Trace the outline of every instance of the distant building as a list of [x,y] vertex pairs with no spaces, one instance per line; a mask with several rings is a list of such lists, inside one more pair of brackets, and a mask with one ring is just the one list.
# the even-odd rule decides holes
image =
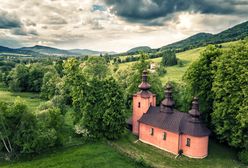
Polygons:
[[139,140],[143,142],[151,145],[174,154],[176,155],[181,153],[186,156],[193,158],[205,158],[208,154],[208,143],[209,139],[210,131],[203,123],[200,119],[200,115],[199,108],[198,99],[195,97],[192,103],[192,107],[188,113],[184,113],[177,110],[174,107],[175,104],[172,98],[172,87],[168,84],[165,91],[165,98],[160,104],[160,106],[156,106],[156,95],[149,91],[150,85],[147,81],[147,71],[144,71],[142,77],[142,82],[139,86],[140,91],[133,95],[133,105],[132,128],[132,132],[139,136]]
[[156,70],[156,63],[152,62],[150,64],[150,72],[155,72]]

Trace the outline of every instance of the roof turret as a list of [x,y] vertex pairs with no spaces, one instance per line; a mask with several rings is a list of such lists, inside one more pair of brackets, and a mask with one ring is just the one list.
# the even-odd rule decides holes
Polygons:
[[168,83],[165,89],[165,99],[161,102],[160,109],[161,112],[170,113],[172,113],[173,112],[174,102],[172,98],[172,87],[170,83]]
[[145,70],[144,69],[142,76],[142,81],[140,85],[138,86],[140,90],[146,91],[150,89],[151,85],[149,84],[147,80],[148,76],[147,73],[149,73]]

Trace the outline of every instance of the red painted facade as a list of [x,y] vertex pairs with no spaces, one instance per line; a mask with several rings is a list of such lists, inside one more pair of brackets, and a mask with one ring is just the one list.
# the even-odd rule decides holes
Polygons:
[[137,92],[139,93],[133,95],[133,108],[132,125],[133,133],[136,135],[138,135],[139,129],[139,125],[138,121],[141,117],[143,114],[147,112],[150,106],[155,106],[156,104],[156,96],[150,92],[147,92],[145,96],[144,95],[143,97],[141,92]]
[[[182,135],[181,138],[181,144],[180,148],[183,150],[183,154],[186,156],[193,158],[205,158],[208,154],[208,140],[209,140],[208,136],[200,137],[196,137],[188,135]],[[190,146],[187,146],[187,138],[191,139],[190,140]]]
[[[139,140],[143,142],[161,149],[176,155],[178,154],[179,150],[183,150],[183,155],[187,156],[191,158],[205,158],[208,154],[208,136],[200,137],[196,137],[188,135],[181,134],[175,133],[165,130],[151,126],[141,123],[140,122],[139,129]],[[190,139],[189,145],[188,147],[187,145],[187,139]],[[153,129],[153,134],[151,134],[151,129]],[[164,140],[164,134],[166,134],[166,138]]]
[[[159,128],[154,127],[141,123],[140,124],[140,129],[139,136],[139,140],[143,142],[157,147],[161,149],[169,152],[174,154],[178,154],[178,144],[179,134],[170,132],[166,130],[163,130]],[[153,135],[151,134],[151,130],[153,127]],[[164,133],[166,137],[164,140]]]

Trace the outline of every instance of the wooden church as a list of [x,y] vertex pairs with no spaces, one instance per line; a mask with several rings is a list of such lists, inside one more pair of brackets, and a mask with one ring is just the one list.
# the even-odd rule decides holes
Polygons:
[[156,95],[149,91],[150,87],[151,87],[147,80],[147,71],[144,71],[142,77],[142,82],[139,86],[140,91],[133,95],[133,104],[132,127],[132,132],[136,135],[138,135],[140,141],[144,143],[149,144],[156,147],[169,152],[176,155],[181,154],[193,158],[205,158],[208,154],[208,146],[210,131],[204,124],[201,120],[200,116],[198,100],[196,97],[193,99],[192,106],[188,113],[181,112],[174,108],[175,104],[172,97],[172,87],[168,84],[165,91],[165,96],[164,100],[160,104],[160,106],[156,106]]

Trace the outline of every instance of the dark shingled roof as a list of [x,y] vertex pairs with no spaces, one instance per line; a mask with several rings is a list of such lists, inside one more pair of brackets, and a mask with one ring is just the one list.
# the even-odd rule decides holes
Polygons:
[[139,122],[152,126],[167,130],[173,132],[177,133],[181,133],[199,137],[203,136],[207,136],[211,133],[209,129],[197,118],[193,118],[190,114],[180,112],[175,109],[173,109],[173,113],[165,113],[160,111],[160,107],[158,107],[150,106],[150,107],[147,113],[144,113],[142,117],[140,118]]

